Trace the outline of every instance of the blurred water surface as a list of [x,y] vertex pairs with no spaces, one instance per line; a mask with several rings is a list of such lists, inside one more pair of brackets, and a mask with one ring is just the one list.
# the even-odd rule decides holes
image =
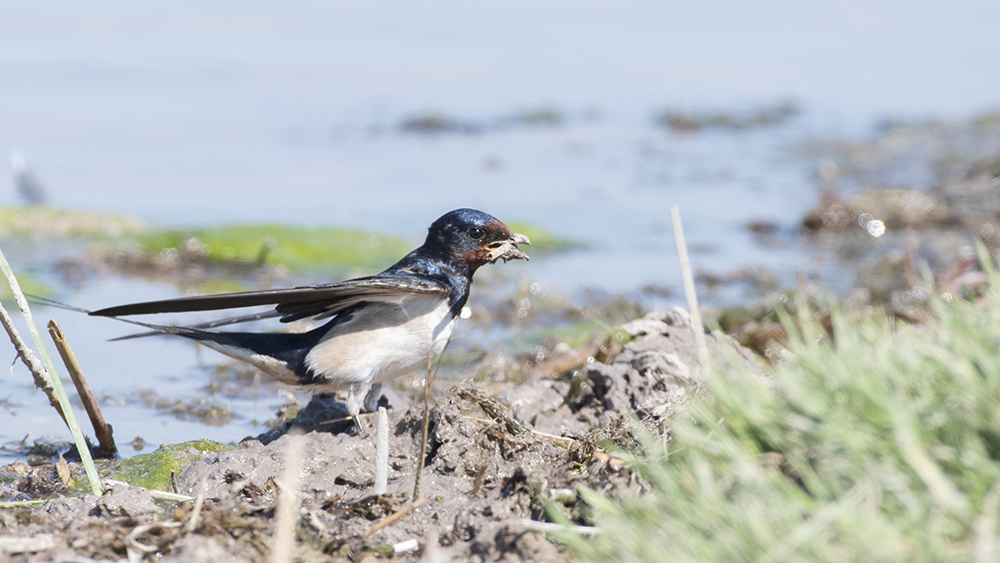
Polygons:
[[[0,3],[0,150],[22,150],[55,206],[124,213],[157,225],[201,225],[249,221],[348,226],[402,236],[418,244],[431,220],[454,207],[477,207],[506,220],[530,222],[587,245],[580,251],[504,266],[508,274],[572,296],[584,288],[629,293],[650,284],[680,288],[668,207],[680,205],[696,268],[717,273],[762,263],[789,284],[800,269],[835,284],[843,272],[794,240],[803,212],[816,201],[815,160],[802,147],[817,139],[863,137],[884,117],[963,117],[1000,104],[1000,75],[993,66],[1000,49],[1000,4],[992,0],[831,2],[713,0],[699,3],[650,2],[320,2]],[[170,395],[180,389],[196,395],[207,382],[188,345],[163,339],[107,345],[104,340],[123,332],[108,322],[53,313],[59,317],[100,392],[128,394],[140,386]],[[790,119],[760,127],[673,131],[655,122],[662,111],[729,112],[738,116],[790,100],[800,111]],[[0,410],[0,442],[59,429],[17,368],[5,386],[12,407]],[[140,434],[153,444],[205,436],[204,426],[152,415],[133,401],[115,407],[121,441]],[[174,286],[126,279],[104,279],[63,296],[86,308],[177,294]],[[249,420],[267,417],[282,400],[272,394],[231,399],[244,418],[209,432],[218,440],[236,439],[256,430]],[[778,244],[761,245],[745,227],[752,220],[775,224]],[[0,173],[0,205],[17,203],[11,178]],[[438,130],[407,130],[402,124],[417,117],[445,124]],[[33,257],[12,249],[14,266]]]

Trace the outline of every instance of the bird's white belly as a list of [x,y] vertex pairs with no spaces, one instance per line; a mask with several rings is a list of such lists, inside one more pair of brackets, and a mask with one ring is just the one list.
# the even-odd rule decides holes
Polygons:
[[410,373],[419,367],[427,364],[429,355],[441,354],[458,321],[452,314],[447,300],[436,296],[413,296],[404,297],[400,303],[372,303],[353,318],[335,326],[306,356],[306,365],[316,376],[318,384],[331,390],[342,389],[353,383],[365,381],[379,383]]

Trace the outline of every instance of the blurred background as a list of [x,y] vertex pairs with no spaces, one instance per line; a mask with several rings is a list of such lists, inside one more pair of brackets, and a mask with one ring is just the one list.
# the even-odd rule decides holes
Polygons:
[[[851,0],[818,4],[783,0],[679,2],[514,1],[499,4],[456,2],[316,2],[28,3],[0,2],[0,149],[10,152],[10,174],[0,174],[0,244],[28,289],[87,309],[175,295],[333,280],[379,270],[421,242],[431,220],[456,207],[476,207],[536,234],[531,263],[492,266],[477,285],[468,345],[456,347],[463,365],[483,367],[503,341],[507,352],[551,353],[558,343],[529,331],[598,317],[608,320],[684,302],[669,215],[670,204],[679,205],[706,307],[719,311],[810,280],[842,296],[859,286],[858,263],[901,252],[920,219],[889,220],[894,202],[940,209],[948,202],[934,191],[1000,154],[1000,74],[994,69],[1000,48],[1000,4],[992,0]],[[47,309],[35,314],[58,318],[120,429],[119,440],[174,441],[206,435],[204,422],[221,413],[211,437],[231,441],[255,432],[284,400],[274,389],[183,342],[161,339],[106,343],[129,330],[109,321]],[[60,426],[19,365],[4,380],[0,441],[13,442]],[[919,243],[932,267],[946,270],[971,241],[967,231],[935,230]],[[313,235],[321,246],[371,246],[372,260],[299,256],[300,266],[282,260],[282,251]],[[894,189],[892,198],[850,208],[851,198],[874,189]],[[844,232],[847,224],[860,226],[847,243],[831,242],[816,231]],[[335,239],[332,227],[363,238]],[[957,241],[932,254],[942,236]],[[184,408],[202,405],[210,418]],[[932,202],[904,198],[927,193]]]

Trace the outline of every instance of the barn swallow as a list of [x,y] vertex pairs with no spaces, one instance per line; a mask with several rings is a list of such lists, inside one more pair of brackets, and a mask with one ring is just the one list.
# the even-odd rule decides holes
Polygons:
[[504,223],[482,211],[461,208],[445,214],[431,224],[425,243],[379,274],[330,284],[248,292],[186,297],[117,306],[91,312],[90,315],[113,317],[143,314],[216,310],[276,304],[273,313],[232,319],[236,321],[273,316],[285,323],[302,319],[331,319],[323,325],[304,333],[216,332],[194,327],[178,327],[143,324],[160,332],[189,338],[231,357],[249,363],[281,382],[324,392],[346,391],[346,410],[356,420],[363,407],[368,413],[376,410],[382,383],[412,372],[442,351],[454,332],[460,314],[468,298],[473,275],[481,266],[498,260],[529,259],[517,246],[531,243],[525,235],[512,233]]

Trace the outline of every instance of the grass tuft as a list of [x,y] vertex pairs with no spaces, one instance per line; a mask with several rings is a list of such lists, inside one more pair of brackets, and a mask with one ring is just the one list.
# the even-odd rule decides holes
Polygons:
[[646,435],[642,454],[628,459],[647,487],[646,493],[608,498],[590,491],[582,493],[593,509],[593,523],[604,532],[590,541],[568,534],[562,538],[583,557],[604,561],[972,561],[992,551],[997,530],[1000,469],[1000,279],[990,271],[992,290],[981,303],[934,301],[932,320],[921,326],[899,324],[879,314],[855,323],[836,307],[831,310],[832,337],[805,313],[796,323],[783,319],[790,338],[786,359],[776,365],[767,383],[738,368],[718,367],[707,388],[686,413],[671,422],[671,441]]

